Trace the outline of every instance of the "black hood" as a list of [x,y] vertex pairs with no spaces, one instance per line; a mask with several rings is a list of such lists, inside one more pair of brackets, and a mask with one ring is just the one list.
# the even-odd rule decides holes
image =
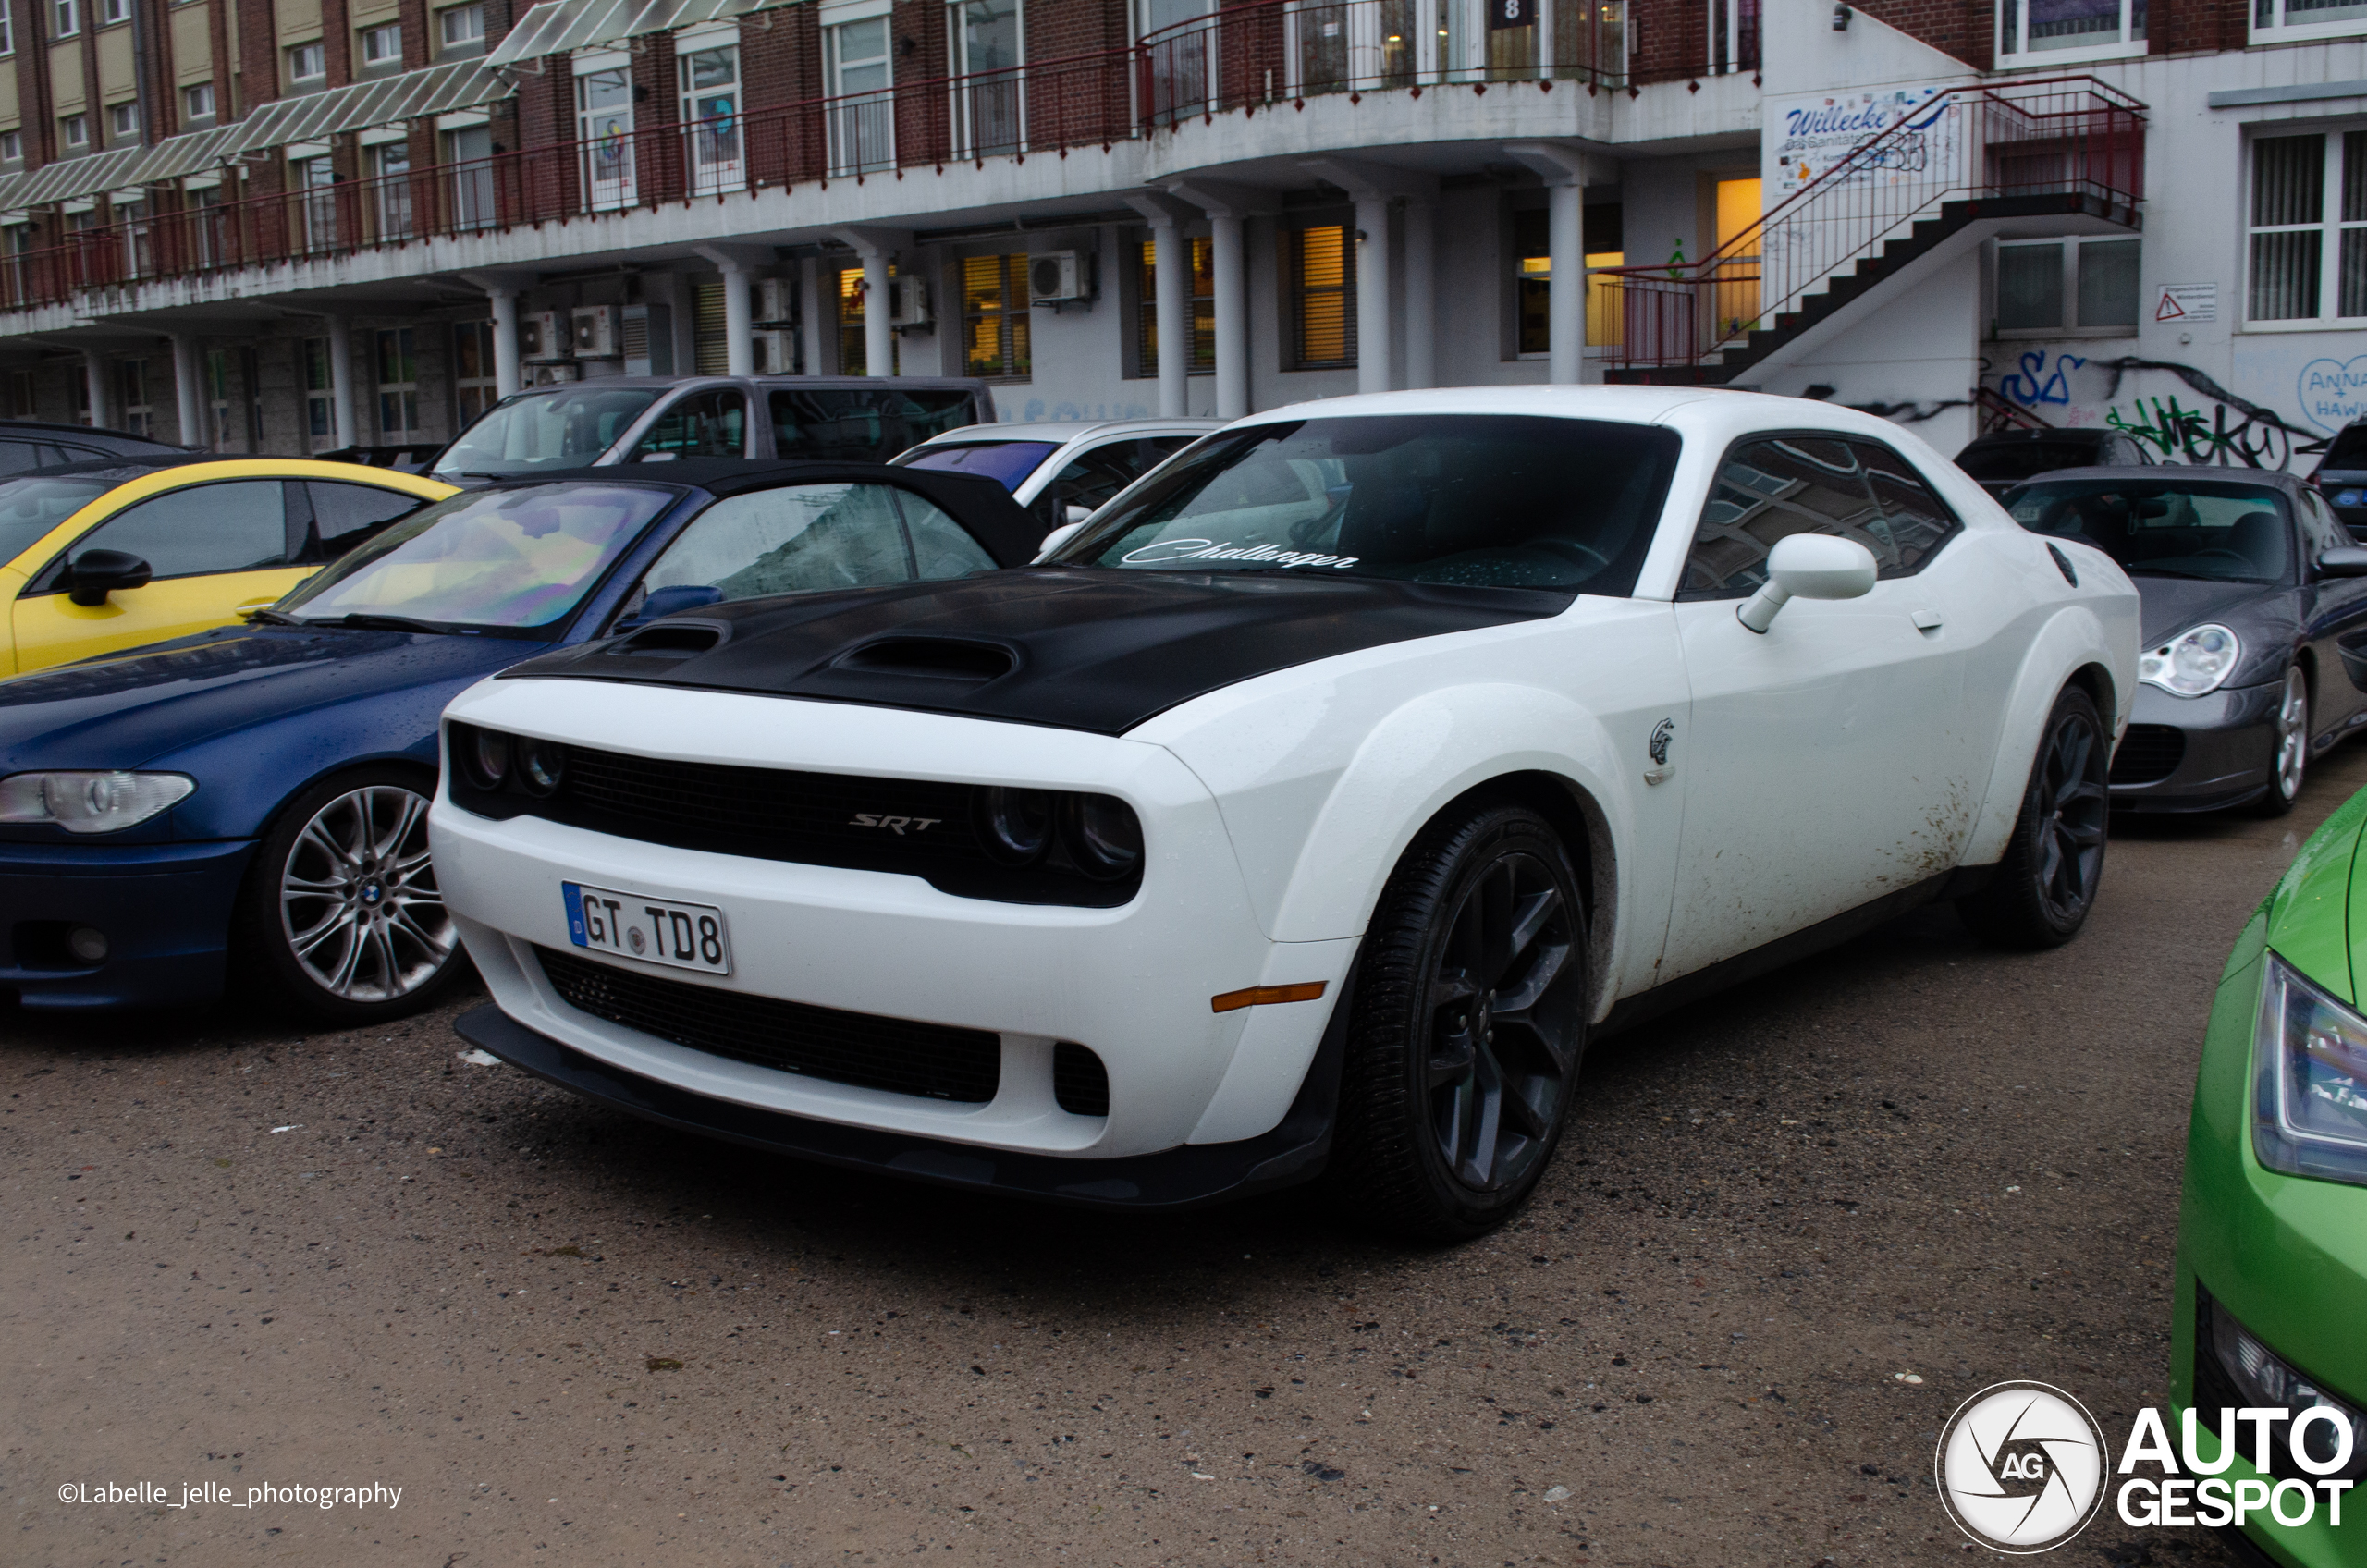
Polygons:
[[572,677],[861,703],[1117,734],[1193,697],[1274,670],[1390,643],[1550,617],[1567,607],[1575,595],[1554,591],[1466,588],[1278,571],[1192,574],[1072,568],[1000,571],[948,582],[743,602],[656,622],[628,636],[535,658],[506,672],[510,678]]

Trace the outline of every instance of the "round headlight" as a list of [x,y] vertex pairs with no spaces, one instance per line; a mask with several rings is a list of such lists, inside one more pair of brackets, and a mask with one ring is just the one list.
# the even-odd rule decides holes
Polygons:
[[991,787],[979,791],[976,821],[980,839],[990,857],[1010,866],[1031,864],[1042,854],[1050,840],[1053,813],[1050,794],[1045,790]]
[[461,738],[459,747],[462,766],[471,782],[480,789],[491,791],[500,790],[509,778],[511,761],[509,738],[503,733],[471,728]]
[[2230,628],[2210,623],[2190,630],[2140,655],[2139,679],[2181,696],[2200,696],[2218,688],[2234,670],[2241,655],[2241,643]]
[[556,791],[563,778],[565,765],[565,748],[558,743],[546,741],[525,741],[518,746],[518,772],[521,784],[531,795],[547,796]]
[[1096,793],[1070,797],[1066,839],[1070,853],[1082,870],[1091,876],[1113,880],[1134,873],[1144,856],[1140,822],[1132,809],[1117,798]]

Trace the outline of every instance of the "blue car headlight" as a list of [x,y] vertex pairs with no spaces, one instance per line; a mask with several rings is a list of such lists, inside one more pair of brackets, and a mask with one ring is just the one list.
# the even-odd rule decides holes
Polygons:
[[2256,1158],[2263,1168],[2283,1173],[2367,1185],[2367,1018],[2309,982],[2272,951],[2266,955],[2263,995],[2253,1049],[2253,1140]]
[[2362,492],[2354,488],[2338,491],[2335,497],[2335,504],[2344,507],[2356,507],[2361,503]]
[[119,771],[21,772],[0,779],[0,824],[51,824],[75,834],[98,834],[120,830],[144,822],[195,792],[195,781],[181,774]]

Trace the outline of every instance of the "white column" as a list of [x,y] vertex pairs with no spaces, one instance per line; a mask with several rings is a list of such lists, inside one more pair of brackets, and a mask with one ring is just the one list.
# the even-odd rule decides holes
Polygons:
[[204,416],[205,402],[201,378],[201,362],[195,337],[186,334],[173,334],[170,338],[176,393],[179,443],[194,447],[210,447]]
[[1244,227],[1242,216],[1211,214],[1214,325],[1215,343],[1216,417],[1227,420],[1243,417],[1250,411],[1248,320]]
[[1357,328],[1357,390],[1361,393],[1388,391],[1392,386],[1392,342],[1393,326],[1390,281],[1390,197],[1375,193],[1359,197],[1355,204]]
[[1551,276],[1549,289],[1549,380],[1555,385],[1576,385],[1582,380],[1585,318],[1585,262],[1583,251],[1583,185],[1571,178],[1550,186],[1549,236]]
[[332,407],[338,446],[362,446],[357,420],[351,362],[351,337],[350,324],[342,315],[326,317],[331,375]]
[[885,250],[874,248],[864,255],[864,321],[866,375],[886,376],[894,373],[893,334],[890,325],[890,258]]
[[110,428],[107,408],[106,386],[106,359],[96,349],[85,349],[83,356],[87,392],[92,427]]
[[739,377],[755,374],[750,274],[739,265],[728,263],[720,265],[727,342],[727,374]]
[[1410,389],[1430,388],[1437,384],[1435,351],[1437,303],[1434,282],[1434,249],[1436,202],[1414,198],[1404,209],[1404,245],[1403,315],[1405,332],[1404,386]]
[[506,288],[487,289],[491,315],[497,397],[508,397],[522,388],[522,369],[521,361],[517,291]]
[[1159,360],[1159,414],[1163,417],[1181,417],[1188,414],[1188,377],[1194,347],[1189,305],[1190,242],[1173,219],[1152,227],[1155,252],[1155,309]]
[[800,260],[800,320],[803,341],[803,366],[805,374],[824,374],[826,331],[835,320],[837,300],[835,292],[822,288],[822,268],[818,257],[807,256]]

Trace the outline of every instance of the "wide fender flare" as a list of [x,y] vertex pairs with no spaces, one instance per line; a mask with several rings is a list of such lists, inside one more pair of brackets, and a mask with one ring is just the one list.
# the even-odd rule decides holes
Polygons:
[[2132,693],[2125,688],[2124,658],[2115,658],[2111,640],[2102,621],[2086,606],[2071,605],[2060,608],[2030,640],[2005,707],[1981,810],[1960,859],[1967,865],[1986,865],[2002,859],[2019,813],[2044,725],[2057,696],[2079,669],[2099,666],[2114,677],[2113,709],[2103,717],[2116,741],[2124,725]]
[[1589,842],[1569,848],[1593,864],[1595,925],[1591,941],[1600,980],[1620,936],[1614,913],[1625,903],[1626,854],[1634,805],[1614,765],[1612,741],[1596,717],[1565,697],[1535,687],[1492,683],[1439,688],[1404,704],[1369,730],[1314,818],[1277,909],[1273,936],[1279,941],[1313,941],[1363,935],[1386,881],[1415,836],[1451,802],[1491,779],[1526,772],[1551,776],[1574,791],[1573,802],[1588,817]]

